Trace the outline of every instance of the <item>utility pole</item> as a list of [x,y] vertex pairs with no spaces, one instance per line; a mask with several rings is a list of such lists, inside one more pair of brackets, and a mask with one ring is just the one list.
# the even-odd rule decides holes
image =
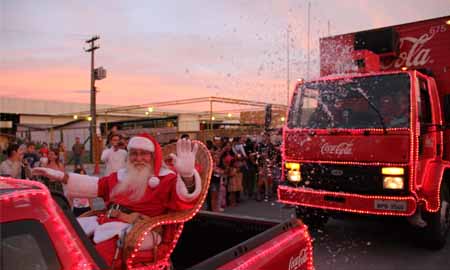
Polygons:
[[311,4],[309,0],[308,2],[308,13],[307,20],[308,18],[307,31],[307,74],[306,79],[309,80],[310,66],[310,12]]
[[290,25],[288,25],[287,34],[287,54],[287,102],[287,106],[289,106],[289,99],[290,81],[290,45]]
[[95,78],[96,80],[94,65],[94,54],[95,50],[99,49],[100,47],[94,45],[94,42],[100,38],[99,36],[93,36],[92,38],[86,41],[86,43],[90,44],[90,48],[84,50],[91,53],[91,74],[90,97],[90,113],[91,117],[90,126],[90,154],[91,162],[94,162],[94,142],[96,135],[96,95]]

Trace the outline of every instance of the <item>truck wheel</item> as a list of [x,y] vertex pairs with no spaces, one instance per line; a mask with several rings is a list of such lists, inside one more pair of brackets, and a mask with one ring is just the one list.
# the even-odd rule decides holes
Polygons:
[[296,214],[297,218],[301,219],[303,222],[311,228],[320,228],[324,226],[327,222],[329,217],[327,213],[323,210],[319,209],[309,208],[298,206],[296,208]]
[[443,182],[441,186],[440,195],[440,209],[435,213],[425,213],[424,216],[428,224],[425,230],[424,240],[427,247],[431,249],[435,250],[443,248],[446,242],[447,237],[450,230],[450,192],[448,184],[449,183]]

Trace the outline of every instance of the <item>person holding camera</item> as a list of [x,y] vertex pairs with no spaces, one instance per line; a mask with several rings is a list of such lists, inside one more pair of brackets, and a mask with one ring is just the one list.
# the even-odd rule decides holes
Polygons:
[[128,154],[126,150],[122,149],[119,144],[121,139],[121,135],[116,133],[111,135],[110,141],[111,147],[104,150],[103,151],[101,156],[101,160],[106,164],[106,168],[105,175],[110,175],[111,173],[116,172],[120,169],[126,167],[127,159]]

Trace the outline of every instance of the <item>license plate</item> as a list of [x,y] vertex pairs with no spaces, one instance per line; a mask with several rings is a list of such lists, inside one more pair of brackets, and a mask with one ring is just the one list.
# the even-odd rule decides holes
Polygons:
[[406,211],[407,209],[407,202],[405,201],[384,200],[383,200],[375,200],[374,203],[374,208],[378,210],[382,210],[399,211]]

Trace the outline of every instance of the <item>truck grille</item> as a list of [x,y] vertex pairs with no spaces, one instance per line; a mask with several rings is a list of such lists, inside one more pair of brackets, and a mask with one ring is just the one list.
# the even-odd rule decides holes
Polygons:
[[365,195],[403,195],[407,194],[408,180],[407,173],[405,176],[405,190],[387,190],[383,189],[383,185],[381,171],[381,167],[369,166],[350,166],[330,164],[302,164],[301,169],[302,180],[299,185],[310,188],[320,190],[351,193]]

